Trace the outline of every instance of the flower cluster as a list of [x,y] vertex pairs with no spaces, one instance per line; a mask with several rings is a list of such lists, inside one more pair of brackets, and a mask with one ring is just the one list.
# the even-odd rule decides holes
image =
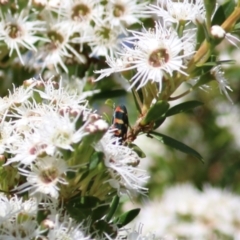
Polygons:
[[[72,166],[67,163],[63,156],[66,151],[75,152],[74,146],[80,144],[84,137],[89,138],[91,134],[96,134],[99,132],[105,133],[108,128],[108,124],[88,108],[86,100],[80,100],[79,94],[69,94],[59,83],[49,80],[46,81],[42,80],[31,79],[25,81],[23,86],[17,89],[7,98],[2,99],[1,110],[2,119],[1,126],[2,137],[1,146],[1,154],[7,153],[9,156],[4,166],[12,165],[18,168],[20,174],[26,177],[27,181],[16,189],[21,192],[30,191],[30,196],[39,193],[47,195],[51,197],[58,198],[59,194],[59,189],[58,184],[68,184],[65,178],[66,174],[71,171],[75,172],[77,166]],[[142,192],[140,181],[143,185],[147,178],[144,178],[135,176],[135,167],[139,164],[140,160],[137,154],[132,150],[125,146],[119,145],[118,140],[114,138],[113,134],[110,129],[99,141],[92,142],[96,150],[104,153],[104,158],[105,166],[111,170],[112,180],[108,182],[115,186],[119,190],[123,188],[128,191]],[[84,162],[79,161],[75,164],[83,164]]]
[[[115,0],[108,1],[104,5],[101,1],[89,0],[44,1],[40,1],[32,0],[19,13],[11,11],[5,12],[0,11],[0,42],[6,44],[11,57],[15,50],[22,65],[26,65],[34,69],[55,68],[59,73],[59,66],[66,72],[68,72],[67,65],[75,63],[81,64],[85,64],[88,57],[113,56],[121,41],[121,36],[126,34],[125,27],[135,23],[139,23],[141,18],[149,16],[142,11],[146,8],[146,3],[141,3],[137,0],[129,1],[123,0],[119,1]],[[83,43],[92,49],[86,54],[84,50]]]
[[16,196],[16,195],[9,199],[1,193],[0,198],[1,209],[0,214],[1,218],[0,223],[0,233],[1,239],[34,239],[46,237],[50,239],[73,239],[86,240],[91,238],[86,236],[86,232],[83,226],[79,225],[66,215],[63,214],[59,215],[60,211],[56,211],[57,203],[48,205],[48,209],[49,213],[46,220],[43,221],[42,226],[38,225],[37,214],[39,210],[38,202],[33,198],[24,201],[23,199]]
[[184,76],[188,76],[185,70],[190,59],[194,54],[197,41],[196,36],[196,31],[195,27],[183,29],[180,33],[173,23],[183,24],[183,22],[192,23],[197,14],[204,15],[205,11],[202,1],[197,1],[195,4],[192,0],[190,4],[188,0],[183,2],[159,1],[159,5],[150,5],[147,12],[158,16],[154,29],[148,29],[143,28],[142,32],[129,30],[130,37],[125,39],[122,44],[123,50],[118,52],[117,57],[108,57],[107,62],[110,68],[97,71],[100,75],[97,80],[99,80],[115,72],[124,72],[132,69],[135,73],[129,81],[132,83],[131,88],[135,87],[138,89],[144,87],[150,82],[155,83],[158,93],[162,92],[163,86],[174,80],[177,74],[183,74]]
[[176,23],[179,24],[185,22],[188,24],[191,22],[196,24],[197,21],[201,22],[204,20],[205,16],[205,8],[204,4],[202,0],[195,0],[197,1],[189,0],[178,1],[176,2],[171,0],[167,0],[163,1],[159,0],[157,5],[150,5],[149,8],[150,12],[159,17],[163,18],[163,19],[172,23]]
[[[13,92],[9,92],[9,96],[1,99],[0,111],[1,117],[1,130],[0,153],[3,160],[7,156],[5,163],[2,168],[2,175],[1,188],[16,194],[28,194],[36,203],[36,211],[52,207],[51,203],[58,202],[63,198],[70,199],[81,191],[81,197],[87,190],[87,195],[98,197],[103,200],[108,198],[108,194],[118,193],[119,195],[126,194],[132,197],[138,193],[144,193],[148,190],[144,186],[148,178],[144,171],[137,168],[140,158],[133,150],[125,146],[120,145],[119,140],[113,134],[106,121],[88,107],[88,103],[83,97],[77,88],[63,88],[64,80],[56,81],[51,78],[46,80],[33,78],[25,81],[23,85],[18,88],[14,88]],[[57,236],[62,231],[78,235],[78,226],[73,227],[74,221],[66,225],[69,217],[61,214],[55,206],[56,216],[60,214],[57,221],[54,217],[51,229],[55,233],[48,233]],[[104,164],[95,169],[89,169],[93,152],[103,154],[100,160]],[[35,228],[32,234],[36,237],[42,232],[36,223],[32,222],[29,227]],[[14,215],[18,209],[12,211],[10,207],[7,211]],[[8,212],[3,216],[8,222]],[[84,177],[89,173],[88,182]],[[42,221],[50,221],[49,216]],[[94,184],[88,185],[97,178]],[[68,178],[72,173],[74,177]],[[62,211],[66,211],[62,205]],[[44,206],[37,206],[44,203]],[[12,235],[8,231],[6,234]],[[71,239],[80,239],[74,237]]]
[[[85,124],[77,128],[77,121],[82,118],[86,123],[91,111],[87,108],[85,100],[79,100],[78,94],[72,95],[68,94],[58,83],[50,80],[47,81],[31,79],[25,81],[25,85],[17,89],[6,98],[2,99],[1,110],[1,114],[2,118],[1,125],[3,140],[1,143],[1,154],[8,153],[8,158],[6,164],[7,166],[11,164],[18,168],[20,174],[27,177],[27,181],[16,189],[23,191],[29,191],[33,194],[37,193],[48,194],[52,197],[57,198],[59,189],[57,183],[67,184],[64,175],[69,171],[74,171],[63,159],[61,151],[68,150],[73,151],[72,145],[80,142],[84,136],[89,133],[84,130]],[[40,102],[35,99],[34,96],[38,95]]]
[[[240,2],[228,1],[220,7],[215,1],[191,0],[160,0],[156,1],[128,0],[44,0],[19,1],[0,0],[0,181],[0,239],[136,239],[140,240],[165,238],[165,234],[175,238],[198,239],[212,239],[225,237],[240,238],[238,228],[240,221],[237,205],[239,198],[227,192],[207,187],[200,192],[190,185],[178,186],[167,190],[161,199],[143,209],[143,227],[131,231],[125,226],[139,214],[139,209],[134,209],[120,214],[119,207],[123,195],[133,201],[141,195],[146,196],[148,189],[146,185],[149,177],[145,170],[139,168],[141,158],[145,157],[146,142],[150,138],[203,161],[201,154],[175,139],[159,132],[159,128],[168,119],[176,114],[189,111],[202,104],[198,101],[176,102],[172,105],[172,101],[181,99],[188,94],[214,80],[218,84],[220,91],[232,102],[230,95],[231,88],[222,68],[223,63],[229,63],[234,61],[219,59],[217,46],[224,38],[234,47],[238,47],[239,39],[231,34],[237,29],[240,18]],[[131,90],[133,103],[126,107],[118,104],[126,90]],[[142,134],[145,138],[143,147],[139,148],[134,141]],[[103,99],[108,99],[103,109],[99,107]],[[179,85],[183,85],[182,92],[178,95]],[[97,114],[108,107],[109,112]],[[155,229],[147,228],[148,224],[154,225]],[[223,20],[221,12],[227,13]],[[112,121],[110,115],[115,108]],[[161,167],[164,160],[158,162]],[[145,234],[143,229],[150,232]]]
[[239,239],[240,235],[239,228],[240,216],[238,208],[240,197],[228,191],[206,186],[201,192],[190,184],[182,184],[167,189],[163,194],[162,199],[156,199],[152,202],[150,202],[143,206],[138,221],[143,224],[142,232],[153,232],[157,237],[165,239],[164,236],[168,239],[179,239],[177,238],[192,239]]
[[[130,36],[125,38],[121,44],[123,49],[117,51],[114,56],[108,55],[106,59],[109,68],[98,70],[96,71],[99,75],[96,81],[103,79],[114,73],[122,73],[125,79],[131,83],[130,89],[138,90],[143,88],[152,93],[154,100],[158,99],[160,94],[164,95],[164,91],[169,91],[166,94],[170,95],[184,82],[196,79],[195,72],[192,73],[191,66],[194,54],[197,52],[198,39],[198,35],[201,28],[205,28],[206,10],[203,0],[194,1],[190,0],[177,1],[167,0],[165,1],[158,1],[156,5],[150,4],[145,12],[156,17],[155,27],[147,29],[142,26],[142,31],[128,30]],[[207,38],[220,39],[225,38],[236,47],[239,39],[228,33],[220,26],[214,24],[207,34]],[[223,72],[219,70],[220,66],[218,65],[212,69],[218,75],[213,77],[218,83],[222,92],[230,99],[226,89],[230,89],[224,77]],[[198,61],[206,60],[203,55]]]
[[129,70],[136,70],[136,74],[129,80],[132,82],[131,87],[136,86],[137,89],[144,87],[149,82],[157,83],[159,92],[161,92],[163,83],[163,78],[167,76],[172,77],[176,71],[185,74],[184,69],[184,61],[185,57],[188,57],[194,53],[194,51],[181,54],[184,49],[184,45],[189,44],[192,40],[192,36],[179,38],[176,31],[172,28],[167,28],[159,22],[157,22],[154,29],[148,30],[144,29],[143,32],[133,31],[128,31],[133,35],[127,40],[125,40],[124,49],[123,53],[119,53],[119,58],[107,58],[107,62],[112,68],[100,70],[101,75],[96,79],[98,80],[115,72],[123,72]]

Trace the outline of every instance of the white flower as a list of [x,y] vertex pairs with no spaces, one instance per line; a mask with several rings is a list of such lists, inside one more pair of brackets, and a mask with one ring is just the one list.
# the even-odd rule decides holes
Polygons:
[[6,103],[1,106],[2,107],[1,111],[2,113],[3,109],[5,110],[11,107],[20,105],[26,101],[30,98],[32,97],[33,90],[34,84],[31,85],[27,87],[23,86],[16,88],[14,84],[13,87],[12,93],[11,91],[9,91],[9,95],[3,99],[3,103],[4,102]]
[[122,145],[120,145],[120,139],[117,137],[113,136],[114,129],[112,130],[108,130],[101,140],[97,143],[95,147],[97,151],[102,151],[106,153],[105,164],[107,167],[111,167],[111,164],[117,164],[129,166],[136,166],[140,163],[140,159],[136,153],[129,148]]
[[[64,149],[73,150],[72,145],[72,144],[77,143],[79,143],[83,137],[84,136],[88,134],[88,133],[84,131],[85,125],[84,125],[78,129],[76,129],[76,123],[79,119],[80,115],[74,116],[76,117],[72,117],[67,113],[63,114],[65,115],[60,115],[57,113],[53,111],[51,111],[42,117],[41,122],[41,126],[35,128],[35,131],[39,131],[40,136],[41,134],[41,139],[46,139],[45,142],[46,142],[48,146],[46,150],[50,155],[54,154],[57,148]],[[47,149],[51,149],[50,153]]]
[[[51,105],[52,108],[55,108],[59,110],[65,110],[74,111],[79,114],[80,114],[84,115],[83,116],[85,120],[91,111],[91,110],[87,108],[87,103],[85,99],[85,94],[82,90],[81,92],[75,91],[76,92],[70,91],[68,87],[67,88],[63,87],[62,80],[60,79],[59,83],[53,81],[53,76],[48,79],[49,80],[44,81],[40,76],[40,80],[36,80],[38,85],[40,86],[40,90],[36,89],[33,90],[37,92],[38,92],[46,105]],[[42,85],[43,89],[41,87]],[[83,91],[83,86],[82,89]]]
[[137,194],[146,194],[146,193],[148,189],[144,186],[149,178],[144,170],[138,169],[134,167],[121,165],[116,164],[116,165],[112,164],[109,169],[109,171],[112,177],[113,178],[107,181],[111,186],[117,190],[119,195],[126,194],[130,197],[134,196]]
[[119,48],[120,44],[122,40],[120,36],[122,32],[120,28],[111,28],[110,24],[111,23],[106,21],[102,23],[104,24],[99,25],[95,25],[94,28],[88,30],[87,34],[88,38],[88,44],[91,48],[92,52],[91,51],[90,57],[95,56],[99,57],[100,56],[105,56],[103,57],[111,56],[111,57],[115,56],[116,52]]
[[191,0],[176,1],[168,0],[159,0],[158,2],[158,6],[154,5],[150,5],[149,7],[150,11],[149,12],[163,18],[164,21],[167,21],[175,23],[179,23],[180,21],[184,21],[188,22],[191,21],[195,23],[197,19],[198,21],[202,22],[205,17],[205,8],[203,0],[195,0],[197,1]]
[[49,231],[47,235],[48,239],[55,240],[63,240],[67,239],[76,240],[86,240],[91,238],[85,236],[83,226],[82,228],[81,224],[77,225],[72,219],[66,216],[63,217],[63,218],[58,215],[56,215],[54,220],[53,223],[53,227],[49,229]]
[[68,184],[64,177],[65,174],[70,170],[64,160],[55,156],[53,157],[48,157],[43,158],[38,158],[35,165],[33,165],[31,170],[19,167],[19,173],[27,177],[27,182],[22,184],[16,189],[19,193],[29,191],[30,195],[40,194],[41,196],[48,195],[53,198],[57,198],[59,194],[59,189],[58,184]]
[[30,133],[32,133],[33,127],[39,124],[41,118],[45,113],[49,111],[49,107],[47,108],[46,106],[38,104],[31,98],[26,100],[20,104],[13,105],[10,109],[7,115],[8,118],[14,119],[11,122],[14,127],[15,134],[16,133],[20,133],[24,135]]
[[13,198],[10,199],[10,205],[14,205],[17,204],[19,209],[19,210],[13,219],[9,218],[1,225],[1,230],[0,237],[1,239],[12,240],[23,240],[34,239],[39,236],[45,232],[45,230],[41,230],[38,224],[37,219],[37,211],[38,211],[36,202],[31,199],[24,202],[23,202],[21,198],[17,197],[15,199],[17,201],[13,202],[12,201]]
[[7,228],[2,229],[2,234],[0,234],[0,238],[6,240],[24,240],[35,239],[36,237],[41,235],[45,230],[40,230],[40,227],[38,227],[38,223],[37,220],[33,220],[29,218],[23,221],[16,220],[10,223]]
[[104,13],[104,9],[99,0],[67,0],[69,1],[62,2],[62,4],[54,9],[56,12],[63,15],[65,20],[68,24],[68,26],[73,28],[75,32],[83,31],[89,28],[93,21],[95,24],[99,24],[102,22],[102,18]]
[[227,90],[233,91],[228,84],[228,82],[224,75],[224,72],[222,70],[220,65],[217,66],[211,69],[211,73],[215,78],[218,83],[219,87],[221,93],[225,93],[224,94],[231,103],[233,103],[232,100],[229,95]]
[[40,40],[45,40],[42,38],[37,36],[36,33],[41,32],[45,30],[44,23],[43,21],[29,20],[29,15],[22,11],[18,14],[12,15],[10,11],[4,16],[0,11],[0,40],[4,41],[10,50],[10,57],[15,49],[19,58],[22,64],[24,65],[20,49],[22,47],[32,50],[37,51],[36,47],[33,45]]
[[[87,102],[80,97],[77,91],[73,93],[66,91],[62,86],[61,80],[59,84],[55,82],[50,78],[46,81],[33,79],[28,81],[28,91],[22,87],[19,90],[14,88],[14,92],[9,97],[5,99],[6,103],[10,105],[9,110],[4,113],[1,125],[2,139],[0,143],[0,154],[5,151],[12,155],[7,160],[7,165],[15,162],[19,162],[19,166],[24,165],[25,167],[32,164],[36,159],[38,157],[46,153],[51,156],[59,152],[59,149],[73,150],[72,144],[79,143],[83,137],[89,133],[85,130],[90,114],[92,110],[87,108]],[[32,90],[34,93],[38,93],[42,100],[40,105],[34,100]],[[21,94],[17,94],[23,90],[24,90],[26,96],[21,99]],[[80,118],[84,123],[80,126],[76,126]],[[4,123],[5,117],[13,119],[9,122]],[[20,97],[15,100],[15,95]]]
[[43,6],[48,9],[48,8],[50,9],[56,7],[54,8],[62,6],[62,2],[64,1],[60,0],[31,0],[33,5],[42,6]]
[[106,19],[112,27],[120,27],[124,33],[124,30],[126,33],[125,27],[126,27],[135,23],[140,23],[139,17],[140,18],[145,18],[148,16],[144,11],[148,2],[139,3],[141,2],[137,0],[130,0],[132,1],[126,0],[111,0],[107,2],[106,11]]
[[101,75],[94,81],[97,81],[110,75],[116,72],[122,72],[120,71],[131,69],[128,64],[129,60],[131,59],[129,55],[129,58],[125,56],[116,58],[107,56],[106,58],[106,62],[110,67],[111,68],[100,70],[101,71],[96,71],[96,73],[101,73]]
[[[5,144],[6,151],[14,155],[13,157],[8,159],[7,164],[11,164],[13,162],[19,162],[25,166],[31,164],[39,156],[46,153],[51,156],[58,152],[58,148],[63,149],[73,150],[72,145],[75,143],[79,143],[83,137],[88,134],[85,130],[85,124],[77,129],[76,128],[76,122],[79,120],[80,114],[78,114],[71,116],[67,113],[60,114],[49,108],[44,115],[38,116],[38,121],[33,117],[32,119],[36,121],[36,122],[31,123],[31,116],[26,122],[26,126],[30,129],[27,131],[20,131],[21,135],[18,139],[15,139],[10,142]],[[19,128],[19,123],[23,121],[21,119],[14,124]],[[13,132],[14,135],[18,136],[17,132]]]
[[[65,24],[68,29],[72,29],[72,33],[71,42],[76,43],[80,45],[79,50],[81,52],[83,48],[83,44],[90,41],[95,42],[95,34],[93,30],[93,26],[103,25],[104,7],[99,1],[93,0],[69,0],[62,3],[59,7],[53,8],[53,10],[57,12],[57,14],[62,16],[62,20],[61,24]],[[85,59],[83,62],[85,63]]]
[[36,199],[34,198],[29,198],[28,200],[24,200],[18,196],[16,194],[9,199],[7,201],[4,197],[2,198],[1,199],[1,204],[0,204],[3,209],[1,210],[6,210],[5,207],[6,207],[10,208],[7,210],[13,214],[11,218],[7,219],[9,220],[13,220],[17,218],[19,214],[20,216],[23,215],[27,218],[34,219],[35,219],[38,211],[38,204]]
[[[162,80],[164,76],[172,77],[175,71],[188,75],[181,69],[185,68],[183,60],[186,55],[181,55],[188,38],[179,38],[174,30],[170,28],[167,28],[159,22],[155,26],[155,30],[148,30],[144,29],[143,32],[130,31],[133,35],[133,37],[129,38],[124,45],[124,50],[119,55],[121,58],[120,64],[117,65],[118,59],[108,59],[108,60],[113,68],[100,70],[96,73],[101,73],[97,80],[109,75],[114,72],[120,72],[132,69],[136,70],[135,75],[131,78],[132,86],[137,85],[138,89],[146,85],[149,81],[157,83],[159,87],[158,91],[161,92],[162,86]],[[193,53],[189,52],[186,54],[189,55]]]
[[5,194],[0,194],[0,219],[1,229],[0,238],[3,239],[30,239],[36,236],[41,233],[37,227],[37,223],[36,219],[38,210],[38,205],[36,199],[31,198],[25,201],[20,197],[15,195],[9,198],[4,195]]
[[[46,142],[46,139],[42,139],[40,134],[38,133],[40,132],[36,132],[36,133],[29,134],[31,133],[25,134],[24,138],[20,138],[17,142],[17,139],[12,145],[8,144],[7,147],[8,147],[7,152],[12,154],[13,157],[8,159],[6,163],[6,165],[8,165],[14,162],[19,162],[19,166],[23,165],[26,166],[31,165],[37,158],[38,157],[46,153],[47,148],[49,148]],[[50,151],[53,152],[54,150]]]
[[70,37],[72,36],[74,32],[73,28],[68,26],[67,22],[60,21],[53,23],[49,22],[49,28],[47,32],[47,38],[48,36],[47,42],[44,46],[40,48],[38,53],[37,54],[37,60],[42,61],[42,68],[46,67],[51,68],[53,65],[58,73],[59,72],[58,65],[60,65],[65,72],[66,72],[67,74],[68,70],[64,62],[66,58],[76,59],[79,63],[84,63],[86,62],[86,58],[76,50],[74,48],[70,43],[71,43]]
[[16,195],[9,199],[2,193],[0,195],[0,207],[1,205],[0,212],[0,224],[2,224],[7,221],[9,220],[13,220],[20,211],[21,207],[15,207],[17,206],[21,206],[22,202],[22,199],[17,197]]
[[123,194],[126,193],[131,196],[137,193],[141,193],[143,194],[148,190],[143,186],[149,177],[145,173],[145,171],[135,167],[139,164],[140,160],[137,154],[132,150],[125,146],[119,145],[119,139],[114,137],[112,132],[108,131],[99,142],[95,145],[95,149],[104,153],[104,162],[110,173],[112,178],[108,182],[112,187],[117,189],[119,194]]

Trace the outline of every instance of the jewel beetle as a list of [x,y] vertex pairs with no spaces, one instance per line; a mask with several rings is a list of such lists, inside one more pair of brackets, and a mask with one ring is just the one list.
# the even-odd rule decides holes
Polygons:
[[120,142],[122,145],[122,142],[126,140],[127,136],[127,132],[129,124],[128,115],[126,107],[124,105],[120,105],[116,107],[113,114],[112,124],[112,128],[115,129],[114,132],[114,136],[120,138]]

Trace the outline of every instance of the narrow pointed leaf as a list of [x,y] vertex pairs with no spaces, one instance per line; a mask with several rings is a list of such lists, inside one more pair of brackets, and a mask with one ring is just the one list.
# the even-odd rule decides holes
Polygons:
[[212,20],[212,25],[221,25],[226,19],[234,10],[235,6],[236,5],[234,0],[231,0],[227,1],[223,4],[218,7],[217,11],[216,11]]
[[206,13],[206,17],[208,25],[210,24],[212,15],[216,7],[216,0],[204,0],[204,2]]
[[106,216],[106,221],[109,222],[115,213],[118,207],[119,203],[119,196],[115,196],[113,199],[113,200],[110,206],[110,209],[107,215]]
[[138,91],[137,91],[133,89],[132,90],[132,95],[136,106],[139,113],[141,113],[141,106],[138,104],[140,104],[137,99],[136,95],[138,95]]
[[133,143],[129,143],[128,146],[129,147],[135,152],[136,152],[139,157],[141,158],[145,158],[146,156],[144,152],[135,144]]
[[126,225],[134,219],[139,213],[141,209],[139,208],[135,209],[133,209],[123,214],[116,219],[115,218],[114,223],[117,223],[117,225],[120,229],[121,228]]
[[196,151],[190,147],[172,138],[160,133],[154,132],[150,132],[150,136],[151,135],[156,139],[163,143],[164,144],[173,148],[180,151],[190,155],[202,161],[203,163],[203,157]]
[[151,122],[154,122],[161,118],[163,114],[165,114],[169,108],[169,106],[170,106],[168,102],[164,101],[161,100],[154,104],[149,110],[146,115],[141,122],[141,125],[145,125]]
[[97,166],[101,161],[104,157],[103,153],[101,152],[94,152],[91,157],[89,163],[89,171],[90,171],[96,168]]
[[181,103],[175,106],[174,106],[167,111],[166,116],[167,117],[174,115],[179,113],[186,112],[196,107],[203,105],[203,103],[198,101],[186,101],[188,102]]
[[155,120],[154,129],[156,129],[165,121],[166,117],[164,117],[166,116],[162,117],[156,121]]

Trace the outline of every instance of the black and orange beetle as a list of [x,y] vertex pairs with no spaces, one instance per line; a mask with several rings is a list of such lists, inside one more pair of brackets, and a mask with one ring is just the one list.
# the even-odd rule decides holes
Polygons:
[[128,117],[128,115],[126,107],[124,105],[120,105],[116,107],[114,111],[112,123],[112,128],[115,129],[114,134],[114,136],[120,138],[120,142],[122,145],[122,142],[126,140],[127,136],[127,132],[129,124]]

